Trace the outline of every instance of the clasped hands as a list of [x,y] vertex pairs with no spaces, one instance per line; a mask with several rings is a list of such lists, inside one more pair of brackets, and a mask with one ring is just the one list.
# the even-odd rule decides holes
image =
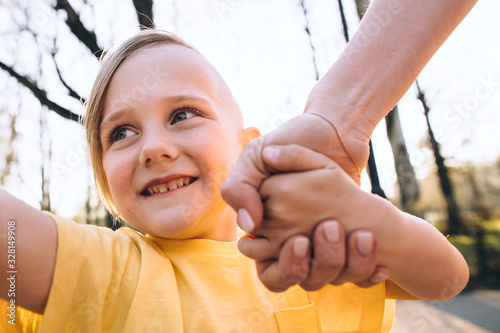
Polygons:
[[[222,189],[222,196],[238,213],[238,224],[245,231],[253,236],[240,238],[238,245],[243,254],[255,260],[259,278],[269,290],[279,292],[297,284],[307,291],[317,290],[328,284],[339,285],[349,281],[365,288],[385,281],[390,273],[386,268],[377,266],[377,247],[376,240],[371,232],[357,227],[357,221],[369,218],[369,212],[363,212],[367,194],[359,188],[359,178],[356,168],[332,128],[323,119],[307,114],[294,118],[272,132],[249,143],[229,175]],[[365,166],[368,158],[368,140],[358,139],[348,134],[343,136],[361,168]]]

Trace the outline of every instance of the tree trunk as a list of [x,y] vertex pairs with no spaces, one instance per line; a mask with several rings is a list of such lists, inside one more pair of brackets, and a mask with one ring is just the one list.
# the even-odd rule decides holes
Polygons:
[[146,29],[155,27],[153,19],[153,0],[133,0],[133,4],[136,9],[137,15],[138,15],[139,25],[141,29]]
[[312,62],[314,67],[315,73],[315,78],[318,82],[320,77],[316,59],[316,53],[314,45],[312,42],[310,27],[307,8],[306,8],[304,0],[300,0],[300,4],[304,17],[305,21],[305,25],[304,29],[306,33],[308,38],[312,56]]
[[47,124],[46,115],[47,110],[43,106],[40,115],[40,141],[41,163],[41,178],[42,182],[41,186],[42,192],[42,198],[40,202],[41,210],[46,211],[51,211],[50,191],[50,172],[46,171],[50,171],[51,149],[51,144],[50,142]]
[[429,116],[430,109],[427,103],[425,96],[417,82],[418,98],[421,102],[423,106],[428,129],[429,138],[435,158],[435,161],[438,168],[438,174],[440,181],[441,189],[446,201],[448,218],[447,234],[457,234],[461,232],[465,232],[460,214],[459,209],[454,193],[448,170],[445,164],[445,160],[440,151],[440,146],[435,137],[430,123]]
[[355,0],[358,16],[360,19],[360,21],[363,17],[365,13],[368,8],[370,1],[368,0]]
[[6,138],[5,147],[7,147],[5,158],[5,164],[3,169],[0,174],[0,187],[6,184],[7,180],[11,174],[12,167],[17,161],[16,152],[14,148],[14,143],[18,135],[16,130],[16,126],[18,115],[10,115],[10,126],[9,128],[10,132],[8,138]]
[[[402,131],[398,110],[396,105],[392,111],[385,117],[388,137],[393,153],[396,173],[398,181],[401,203],[403,210],[413,213],[417,213],[414,210],[414,206],[419,196],[419,190],[413,167],[410,162],[409,155],[407,151],[406,145]],[[368,8],[370,1],[368,0],[355,0],[358,16],[361,21]]]
[[482,221],[489,220],[491,217],[491,212],[487,204],[484,196],[478,185],[476,177],[476,169],[470,164],[466,167],[465,174],[466,178],[471,187],[472,192],[471,207],[472,212]]
[[388,199],[380,184],[379,178],[374,156],[372,141],[370,139],[369,144],[370,153],[367,166],[367,170],[366,170],[370,178],[371,184],[371,193],[375,194],[383,198],[384,198]]
[[416,213],[414,208],[419,196],[419,189],[414,170],[411,164],[404,138],[402,130],[397,106],[395,106],[393,110],[385,117],[387,133],[392,149],[399,188],[401,204],[403,209],[404,210],[414,214]]

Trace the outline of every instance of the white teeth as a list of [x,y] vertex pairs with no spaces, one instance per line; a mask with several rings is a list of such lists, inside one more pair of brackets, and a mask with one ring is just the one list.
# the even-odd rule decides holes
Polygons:
[[151,186],[146,189],[146,192],[150,195],[160,192],[161,193],[179,188],[190,184],[191,178],[189,177],[183,177],[185,178],[180,178],[176,179],[164,184],[155,185]]

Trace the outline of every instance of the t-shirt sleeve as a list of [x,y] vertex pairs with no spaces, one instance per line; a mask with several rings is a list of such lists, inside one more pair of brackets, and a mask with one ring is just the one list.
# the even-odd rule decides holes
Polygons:
[[0,332],[5,333],[16,333],[37,332],[39,326],[42,319],[42,315],[23,308],[16,305],[14,310],[10,302],[0,298]]
[[125,321],[128,311],[127,302],[131,303],[136,287],[140,263],[140,254],[136,245],[128,235],[115,232],[109,229],[90,225],[80,224],[48,214],[56,221],[58,236],[58,244],[55,269],[51,288],[46,308],[44,312],[39,332],[78,332],[84,329],[89,332],[110,331],[111,327],[115,330],[120,328],[120,323]]

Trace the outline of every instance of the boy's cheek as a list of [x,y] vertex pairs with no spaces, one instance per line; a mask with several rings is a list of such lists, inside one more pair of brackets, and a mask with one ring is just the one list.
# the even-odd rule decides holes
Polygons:
[[110,151],[104,155],[103,160],[103,168],[105,173],[108,180],[112,178],[117,178],[125,176],[127,172],[133,164],[134,160],[135,161],[139,162],[139,157],[135,158],[129,154],[119,154],[115,152]]

